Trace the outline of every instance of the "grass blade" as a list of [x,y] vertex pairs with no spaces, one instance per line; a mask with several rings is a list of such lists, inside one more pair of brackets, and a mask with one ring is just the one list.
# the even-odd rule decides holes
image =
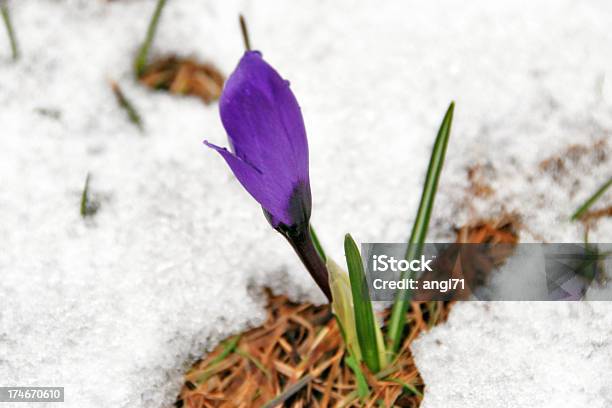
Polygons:
[[[437,135],[433,148],[418,210],[409,241],[408,249],[405,256],[406,259],[410,260],[418,256],[425,241],[436,194],[438,184],[444,161],[450,134],[454,110],[454,102],[452,102],[447,110]],[[388,341],[392,352],[396,353],[400,346],[405,325],[405,317],[409,303],[409,299],[407,299],[407,291],[399,291],[394,304],[388,328]]]
[[208,379],[213,372],[217,364],[218,364],[227,358],[231,354],[235,351],[240,340],[242,336],[238,335],[226,341],[223,345],[223,349],[221,353],[213,359],[205,369],[196,377],[195,382],[196,384],[200,384],[208,380]]
[[246,22],[244,17],[241,13],[239,16],[239,21],[242,35],[245,49],[246,51],[250,51],[251,50],[251,46],[249,34]]
[[10,42],[12,54],[12,59],[16,61],[19,57],[19,52],[18,48],[17,41],[11,20],[9,10],[5,0],[0,0],[0,10],[6,29],[8,37]]
[[368,290],[361,256],[355,243],[350,234],[346,234],[344,244],[344,248],[346,257],[353,300],[357,336],[360,347],[363,360],[371,371],[376,374],[380,369],[380,365],[376,332],[376,323],[373,312]]
[[223,349],[221,353],[212,360],[209,364],[209,368],[224,360],[226,358],[232,353],[234,352],[241,338],[241,335],[237,335],[227,340],[223,345]]
[[167,0],[158,0],[154,13],[149,24],[144,42],[140,49],[137,57],[135,61],[135,68],[136,76],[139,77],[144,73],[147,64],[149,51],[158,25],[162,10],[165,5]]
[[605,192],[612,184],[612,177],[598,189],[584,204],[579,207],[571,217],[571,221],[575,221],[581,218],[592,206]]
[[144,130],[142,120],[138,112],[130,101],[125,95],[119,86],[117,82],[111,80],[111,88],[115,96],[117,102],[122,109],[126,111],[129,121],[135,125],[141,132]]
[[81,197],[80,208],[80,213],[82,217],[86,217],[88,214],[88,193],[89,187],[90,175],[91,174],[87,173],[84,187],[82,191]]
[[92,198],[89,190],[90,188],[90,181],[91,177],[90,173],[87,173],[84,187],[81,194],[80,209],[80,214],[82,218],[91,217],[95,215],[99,208],[99,202],[93,198]]
[[345,359],[346,364],[349,366],[354,373],[357,387],[357,394],[360,400],[362,400],[368,396],[370,392],[369,387],[364,374],[358,362],[353,355],[348,355]]

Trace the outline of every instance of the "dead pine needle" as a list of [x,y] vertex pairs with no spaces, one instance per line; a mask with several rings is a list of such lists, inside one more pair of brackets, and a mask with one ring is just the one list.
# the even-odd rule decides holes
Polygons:
[[6,29],[9,39],[11,47],[12,55],[12,59],[16,61],[19,57],[19,51],[16,37],[11,20],[10,14],[6,0],[0,0],[0,10]]
[[605,217],[612,217],[612,205],[611,205],[604,208],[596,210],[592,210],[588,211],[582,215],[581,220],[588,222],[592,220],[594,220]]
[[117,102],[121,108],[125,110],[128,116],[130,122],[134,124],[142,133],[143,127],[141,116],[130,101],[125,95],[119,86],[117,82],[111,80],[111,88],[116,98]]

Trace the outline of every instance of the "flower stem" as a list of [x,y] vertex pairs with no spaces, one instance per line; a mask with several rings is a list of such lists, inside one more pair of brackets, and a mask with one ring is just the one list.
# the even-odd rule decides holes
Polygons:
[[310,231],[309,225],[302,230],[280,231],[291,245],[304,265],[327,298],[330,303],[332,299],[327,269],[314,244]]

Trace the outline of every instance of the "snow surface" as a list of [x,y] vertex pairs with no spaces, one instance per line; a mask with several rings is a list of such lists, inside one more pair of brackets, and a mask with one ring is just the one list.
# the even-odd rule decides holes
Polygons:
[[[13,64],[6,36],[0,35],[0,237],[0,385],[65,386],[67,407],[167,407],[176,397],[184,368],[225,337],[263,321],[263,285],[296,298],[324,301],[282,238],[269,229],[259,209],[236,182],[220,158],[200,144],[204,138],[220,144],[226,143],[216,106],[143,89],[132,80],[131,63],[155,3],[151,0],[22,0],[9,2],[23,58]],[[236,19],[239,10],[247,16],[253,43],[291,83],[304,112],[311,149],[311,177],[314,203],[313,222],[329,252],[340,261],[343,234],[350,231],[358,241],[402,241],[409,234],[433,138],[450,99],[457,102],[456,117],[430,238],[450,239],[453,226],[506,211],[520,213],[525,227],[520,238],[525,241],[582,241],[583,228],[566,220],[571,212],[612,173],[612,52],[612,4],[607,0],[473,1],[460,3],[450,0],[365,2],[203,1],[175,0],[168,2],[154,48],[157,54],[178,53],[212,61],[229,74],[243,51]],[[612,400],[611,305],[601,304],[464,303],[454,309],[448,323],[421,337],[415,345],[417,363],[428,386],[425,408],[456,406],[611,406]],[[142,136],[125,118],[107,84],[115,78],[144,117],[146,132]],[[84,222],[78,213],[80,194],[87,171],[92,173],[91,191],[103,201],[93,222]],[[467,168],[476,163],[486,169],[485,180],[496,193],[476,201],[468,191]],[[563,153],[571,143],[585,145],[583,153],[568,161],[562,173],[540,169],[540,161]],[[611,240],[612,220],[602,220],[589,236],[594,241]],[[60,118],[42,114],[40,109],[60,112]],[[601,201],[610,203],[610,192]]]
[[420,371],[427,385],[423,408],[440,407],[551,407],[573,407],[606,408],[612,405],[612,321],[609,304],[604,302],[565,303],[533,302],[527,303],[505,302],[469,302],[456,305],[448,322],[438,326],[415,342],[412,347]]

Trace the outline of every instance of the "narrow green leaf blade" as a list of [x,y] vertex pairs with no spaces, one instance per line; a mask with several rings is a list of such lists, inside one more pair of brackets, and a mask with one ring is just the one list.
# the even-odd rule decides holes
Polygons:
[[239,342],[241,338],[241,335],[237,335],[223,343],[223,348],[222,352],[211,361],[209,363],[204,371],[198,375],[198,376],[195,380],[195,384],[201,384],[208,380],[214,371],[217,365],[224,360],[231,354],[235,351]]
[[209,362],[208,368],[212,367],[222,361],[226,358],[232,353],[233,353],[237,346],[241,338],[241,335],[236,335],[223,343],[223,349],[221,353]]
[[592,206],[605,192],[612,184],[612,177],[600,187],[584,204],[579,207],[571,217],[571,221],[575,221],[581,218]]
[[15,62],[19,57],[19,50],[15,33],[11,20],[10,14],[7,3],[3,0],[0,3],[0,12],[5,25],[11,48],[12,53],[12,57]]
[[357,393],[360,400],[365,399],[369,394],[370,390],[364,374],[360,367],[359,363],[354,357],[354,356],[349,354],[345,359],[346,364],[351,368],[355,375],[356,382],[357,388]]
[[89,191],[90,173],[87,173],[83,190],[82,191],[80,205],[80,214],[83,218],[87,216],[89,214],[88,210],[89,202],[88,203],[89,197]]
[[153,41],[160,17],[167,0],[158,0],[155,10],[148,26],[145,39],[139,51],[136,59],[134,63],[136,76],[139,77],[144,73],[147,64],[149,51]]
[[351,236],[348,233],[345,237],[344,246],[351,286],[357,334],[363,360],[371,371],[375,373],[380,370],[378,347],[376,336],[376,323],[373,312],[368,290],[361,256],[358,248]]
[[117,82],[111,81],[111,88],[115,96],[117,102],[120,107],[127,113],[129,121],[135,125],[141,132],[144,130],[142,120],[140,115],[137,110],[132,103],[127,97],[122,90]]
[[[413,259],[419,255],[426,238],[427,233],[439,180],[445,157],[450,134],[454,110],[454,102],[452,102],[447,110],[437,135],[433,148],[418,210],[409,241],[408,249],[405,256],[407,260]],[[388,339],[392,352],[397,352],[401,343],[403,332],[405,325],[405,317],[409,302],[406,291],[399,291],[394,304],[388,328]]]
[[[451,102],[444,117],[436,138],[433,148],[422,193],[421,199],[409,242],[413,244],[423,244],[425,241],[432,212],[440,176],[444,162],[450,134],[454,111],[454,102]],[[409,251],[405,256],[408,257]]]

